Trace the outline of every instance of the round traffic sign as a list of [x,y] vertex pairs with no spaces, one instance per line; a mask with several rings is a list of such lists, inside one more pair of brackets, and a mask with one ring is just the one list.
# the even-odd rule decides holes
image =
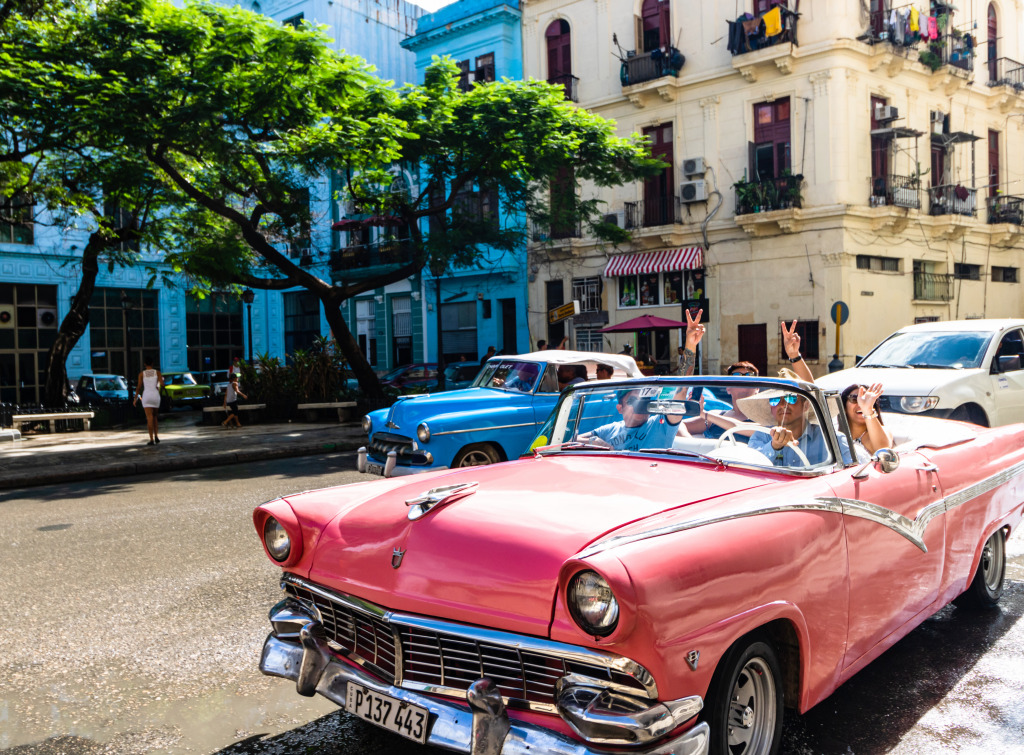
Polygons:
[[833,322],[839,325],[843,325],[848,321],[850,312],[849,307],[845,302],[840,301],[836,301],[832,306],[830,314]]

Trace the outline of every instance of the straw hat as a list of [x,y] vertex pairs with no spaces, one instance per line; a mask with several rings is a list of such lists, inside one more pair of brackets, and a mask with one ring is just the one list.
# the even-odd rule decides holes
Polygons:
[[[807,399],[795,391],[775,389],[770,389],[751,396],[738,399],[738,408],[752,421],[763,426],[772,427],[777,424],[773,408],[768,403],[769,399],[789,395],[796,395]],[[808,418],[813,422],[815,418],[813,411]]]

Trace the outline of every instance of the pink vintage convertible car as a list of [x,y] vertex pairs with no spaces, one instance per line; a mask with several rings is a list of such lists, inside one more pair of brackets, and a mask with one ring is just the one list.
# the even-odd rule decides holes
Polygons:
[[[260,669],[292,681],[301,695],[321,694],[354,714],[417,742],[475,755],[604,753],[769,755],[778,751],[784,706],[805,712],[948,602],[992,608],[1003,590],[1006,537],[1021,520],[1024,497],[1024,425],[990,429],[938,419],[886,414],[894,445],[869,457],[851,435],[838,397],[803,383],[742,378],[663,378],[586,383],[563,395],[529,457],[505,463],[300,493],[260,505],[253,516],[267,555],[283,569],[284,599],[272,608]],[[749,422],[716,438],[703,437],[698,395],[730,396],[748,417],[786,417],[800,445],[775,450],[761,426]]]

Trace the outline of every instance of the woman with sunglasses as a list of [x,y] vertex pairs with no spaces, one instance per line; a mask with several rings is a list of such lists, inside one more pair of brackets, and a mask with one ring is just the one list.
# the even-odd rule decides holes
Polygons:
[[865,460],[882,448],[892,448],[893,436],[884,426],[882,418],[876,407],[877,400],[883,391],[882,384],[876,383],[870,386],[852,384],[842,391],[841,397],[859,460]]

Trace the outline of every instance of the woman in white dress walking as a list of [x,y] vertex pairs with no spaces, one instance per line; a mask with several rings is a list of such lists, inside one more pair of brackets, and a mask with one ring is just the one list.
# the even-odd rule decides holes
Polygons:
[[158,435],[158,414],[161,401],[160,391],[164,386],[164,379],[161,373],[154,368],[152,358],[144,358],[144,370],[138,376],[136,395],[133,401],[133,406],[140,397],[145,411],[147,420],[147,427],[150,439],[147,445],[154,445],[160,442]]

